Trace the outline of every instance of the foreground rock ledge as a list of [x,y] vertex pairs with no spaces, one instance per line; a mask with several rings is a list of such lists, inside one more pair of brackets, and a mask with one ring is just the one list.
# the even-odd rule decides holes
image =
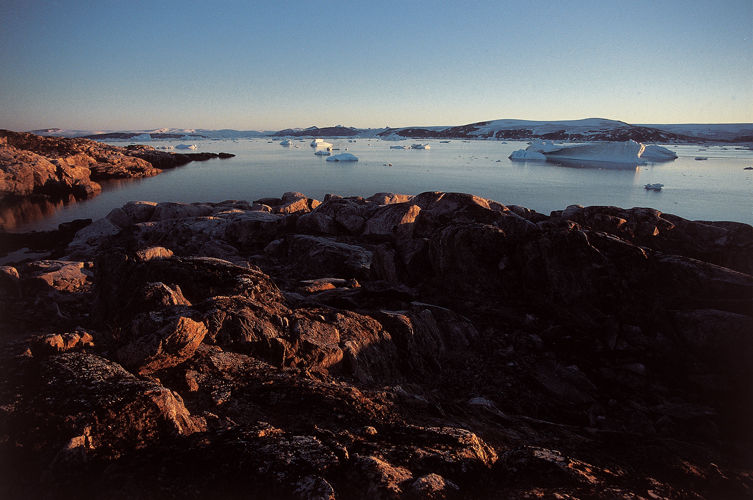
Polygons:
[[4,338],[15,338],[2,351],[3,380],[0,389],[0,495],[4,498],[289,498],[293,499],[662,498],[753,498],[753,364],[753,227],[741,223],[689,221],[648,208],[570,207],[549,216],[465,194],[432,192],[411,196],[381,193],[367,199],[329,195],[321,202],[292,192],[262,200],[188,204],[132,202],[77,232],[63,259],[31,262],[0,268],[0,308]]

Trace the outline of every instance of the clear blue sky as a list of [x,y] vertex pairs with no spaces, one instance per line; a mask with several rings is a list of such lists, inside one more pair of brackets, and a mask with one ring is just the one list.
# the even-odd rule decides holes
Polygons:
[[52,127],[95,130],[151,129],[161,127],[255,130],[342,125],[360,127],[458,125],[493,119],[561,120],[600,117],[635,123],[720,123],[753,122],[753,0],[621,1],[503,1],[309,1],[33,0],[0,0],[0,128],[23,130]]

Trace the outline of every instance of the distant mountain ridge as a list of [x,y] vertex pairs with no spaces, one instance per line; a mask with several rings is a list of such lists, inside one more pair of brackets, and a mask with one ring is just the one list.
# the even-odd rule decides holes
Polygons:
[[562,121],[538,121],[505,119],[480,122],[456,127],[416,127],[389,129],[379,134],[383,138],[400,137],[443,138],[518,140],[542,139],[553,140],[588,141],[621,141],[634,140],[638,142],[694,142],[700,139],[728,142],[753,142],[753,124],[654,125],[633,125],[619,121],[604,119],[591,118],[582,120]]
[[753,142],[753,123],[733,124],[702,124],[634,125],[614,120],[595,118],[561,121],[539,121],[507,119],[484,121],[458,126],[446,126],[363,129],[339,125],[331,127],[290,128],[278,131],[241,131],[230,129],[217,130],[195,129],[175,129],[167,128],[132,131],[92,131],[66,130],[55,128],[30,131],[35,134],[64,137],[80,137],[97,140],[118,140],[181,139],[188,140],[211,139],[231,139],[273,137],[378,137],[384,139],[416,138],[425,139],[473,139],[528,140],[535,139],[581,141],[621,141],[634,140],[638,142],[689,142],[708,141],[731,142]]

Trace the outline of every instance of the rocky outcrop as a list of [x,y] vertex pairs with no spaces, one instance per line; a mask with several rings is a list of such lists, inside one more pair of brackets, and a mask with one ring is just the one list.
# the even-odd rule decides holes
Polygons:
[[748,420],[753,408],[753,275],[752,228],[743,224],[686,221],[654,210],[572,206],[549,216],[465,194],[432,192],[408,196],[381,193],[368,199],[328,195],[322,203],[294,192],[257,201],[189,204],[132,202],[79,231],[62,259],[0,268],[0,296],[6,345],[1,358],[4,376],[0,392],[0,449],[3,498],[340,498],[344,499],[419,498],[753,498],[753,436]]
[[73,195],[77,199],[93,197],[101,191],[101,186],[96,182],[104,179],[149,177],[159,174],[162,170],[186,164],[192,161],[202,161],[212,158],[227,158],[234,155],[209,153],[181,154],[158,151],[150,146],[131,146],[124,148],[109,145],[90,140],[39,136],[32,134],[0,130],[0,200],[7,197],[24,197],[32,195],[41,195],[57,198]]

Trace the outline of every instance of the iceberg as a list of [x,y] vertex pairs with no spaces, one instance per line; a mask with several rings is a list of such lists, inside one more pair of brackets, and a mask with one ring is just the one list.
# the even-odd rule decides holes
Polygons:
[[352,154],[348,153],[341,153],[327,158],[326,161],[331,161],[335,162],[342,161],[358,161],[358,158]]
[[526,156],[531,153],[539,153],[547,159],[566,162],[579,161],[602,163],[612,163],[624,165],[643,165],[649,162],[670,161],[676,159],[677,155],[669,149],[656,145],[647,146],[632,140],[624,142],[598,142],[564,145],[542,140],[534,140],[526,149],[514,152],[510,159],[533,159]]
[[536,145],[529,146],[528,150],[536,151],[544,154],[547,159],[575,160],[620,163],[630,163],[641,164],[647,161],[640,158],[646,146],[631,140],[626,142],[603,142],[574,145],[560,146],[556,149],[546,145],[537,151]]
[[144,133],[139,135],[131,137],[129,141],[137,142],[135,141],[142,142],[147,142],[152,140],[152,136],[148,133]]
[[390,146],[390,149],[402,149],[400,150],[407,149],[411,149],[411,147],[409,146]]
[[530,161],[534,160],[539,161],[546,161],[546,156],[540,152],[524,150],[522,149],[513,152],[508,158],[515,161]]
[[285,146],[290,146],[292,143],[290,139],[286,139],[282,141],[281,140],[280,145]]
[[186,144],[180,144],[175,146],[176,149],[198,149],[198,146],[195,144],[190,144],[192,145]]
[[641,156],[641,158],[651,161],[659,162],[664,161],[671,161],[678,158],[676,153],[664,147],[656,145],[646,145],[643,153]]
[[322,139],[314,139],[310,144],[311,147],[320,148],[331,148],[333,145],[330,143],[326,142]]
[[310,144],[310,145],[318,149],[321,148],[331,149],[333,146],[333,144],[324,141],[320,139],[317,139]]
[[428,144],[414,144],[410,147],[413,149],[430,149],[430,145]]
[[319,150],[315,151],[315,155],[326,156],[328,156],[332,153],[328,150],[330,149],[317,149]]

